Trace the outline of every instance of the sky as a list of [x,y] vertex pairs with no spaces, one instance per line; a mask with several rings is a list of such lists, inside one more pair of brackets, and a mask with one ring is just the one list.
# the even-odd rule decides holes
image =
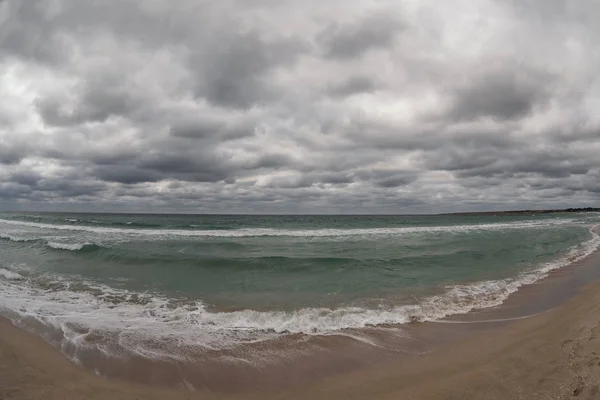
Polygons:
[[600,2],[593,0],[353,0],[0,0],[0,210],[233,213],[430,213],[459,211],[600,206],[600,24]]

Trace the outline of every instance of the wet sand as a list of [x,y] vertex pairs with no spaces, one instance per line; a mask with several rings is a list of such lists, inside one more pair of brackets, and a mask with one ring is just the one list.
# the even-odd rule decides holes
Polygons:
[[[321,367],[314,359],[309,363],[291,361],[289,365],[256,385],[238,385],[239,379],[226,370],[215,370],[210,378],[218,384],[193,391],[146,386],[114,379],[105,380],[76,366],[40,338],[22,331],[6,320],[0,320],[0,399],[196,399],[211,398],[336,399],[535,399],[600,398],[600,281],[600,256],[596,253],[583,261],[556,272],[540,283],[528,286],[511,296],[504,306],[449,319],[441,323],[412,324],[405,328],[417,341],[409,346],[414,349],[421,347],[426,354],[385,358],[391,348],[363,352],[362,347],[350,347],[348,339],[322,338],[330,356],[320,359]],[[139,364],[132,373],[159,384],[165,380],[165,371],[148,365]],[[256,371],[245,378],[250,382],[270,373]],[[307,369],[308,379],[302,379],[292,373]],[[594,281],[581,289],[582,284]],[[224,390],[229,384],[233,390]]]

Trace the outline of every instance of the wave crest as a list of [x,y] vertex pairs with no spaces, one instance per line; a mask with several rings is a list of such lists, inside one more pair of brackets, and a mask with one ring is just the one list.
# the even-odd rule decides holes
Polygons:
[[23,280],[26,278],[24,277],[18,273],[4,268],[0,268],[0,276],[6,278],[4,279],[13,280]]
[[2,239],[15,242],[30,242],[38,240],[38,239],[33,238],[29,238],[17,236],[1,233],[0,234],[0,239]]
[[87,251],[94,250],[101,248],[102,247],[94,243],[87,242],[83,243],[65,243],[48,241],[46,244],[50,248],[58,250],[76,251],[89,250]]

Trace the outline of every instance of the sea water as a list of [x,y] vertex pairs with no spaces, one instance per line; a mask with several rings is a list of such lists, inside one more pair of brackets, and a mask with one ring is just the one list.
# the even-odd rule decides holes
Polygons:
[[[60,346],[66,348],[93,342],[90,337],[113,337],[122,348],[132,348],[139,355],[157,356],[157,342],[170,342],[177,346],[195,346],[208,349],[226,349],[292,335],[337,335],[355,329],[436,320],[452,315],[498,305],[519,288],[592,253],[600,244],[600,237],[591,229],[600,222],[599,214],[579,213],[520,215],[350,216],[153,215],[118,214],[5,213],[0,214],[0,314],[28,327],[52,329],[61,332]],[[106,353],[116,347],[104,346]]]

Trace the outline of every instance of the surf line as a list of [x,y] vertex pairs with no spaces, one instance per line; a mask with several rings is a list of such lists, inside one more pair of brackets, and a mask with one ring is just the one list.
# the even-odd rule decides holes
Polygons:
[[467,324],[486,323],[503,322],[507,322],[526,319],[529,318],[541,315],[550,311],[552,311],[552,309],[537,313],[524,316],[517,317],[497,319],[482,320],[464,321],[440,320],[434,321],[430,321],[431,323],[450,324]]

